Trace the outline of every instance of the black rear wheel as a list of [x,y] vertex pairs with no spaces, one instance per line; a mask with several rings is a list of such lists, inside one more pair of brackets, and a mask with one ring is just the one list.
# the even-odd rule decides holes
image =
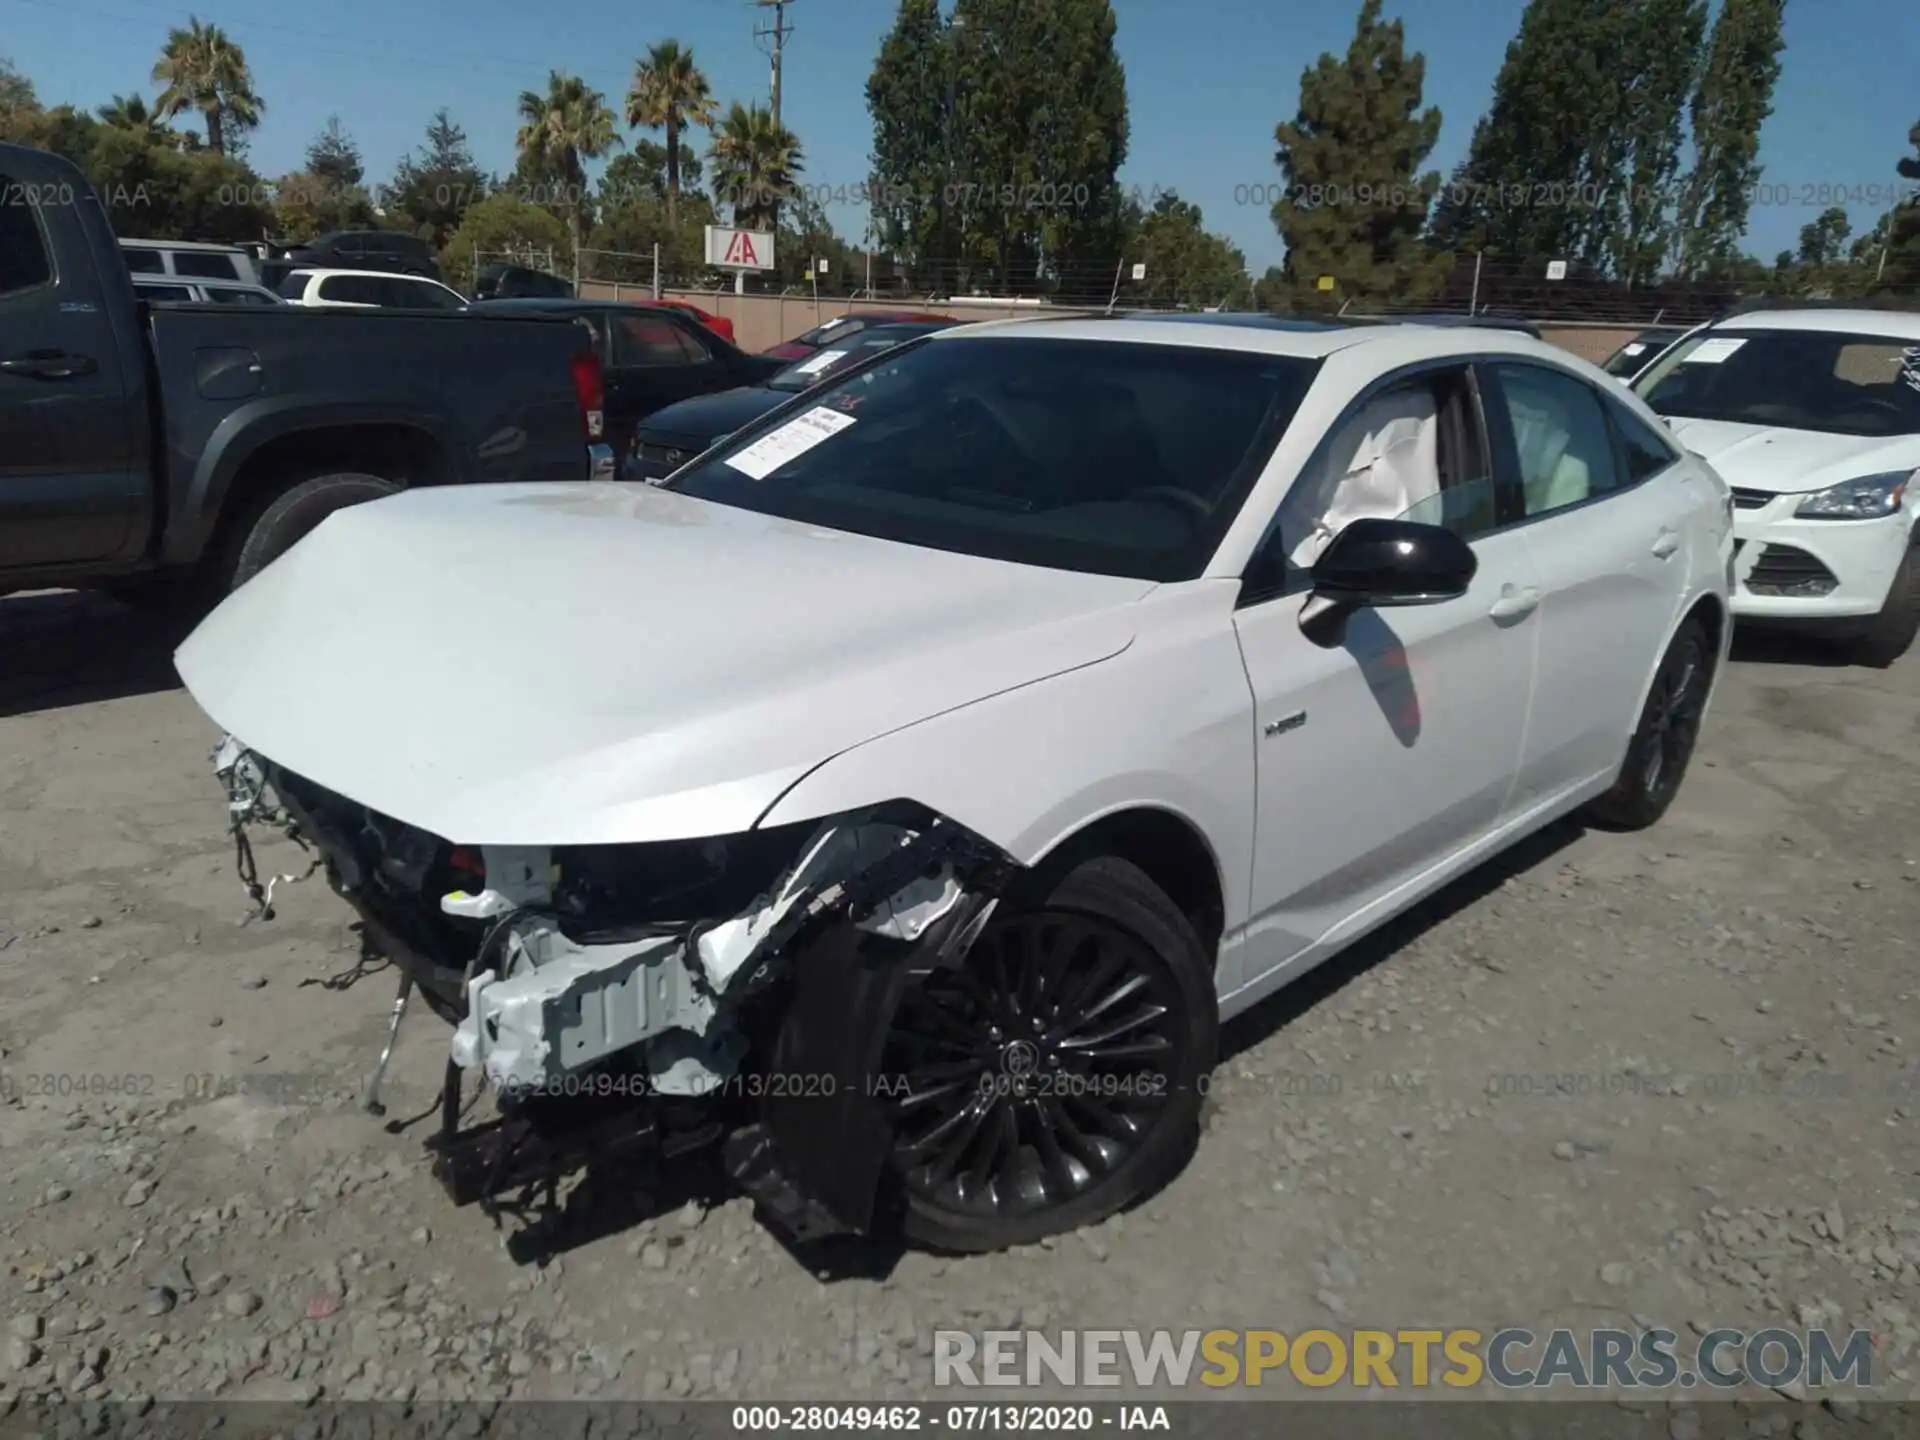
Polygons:
[[1037,906],[1012,910],[988,926],[958,969],[935,972],[904,997],[890,1035],[882,1072],[905,1082],[895,1100],[893,1169],[904,1194],[908,1235],[943,1248],[978,1252],[1024,1243],[1100,1220],[1168,1180],[1192,1146],[1206,1077],[1215,1057],[1218,1020],[1212,966],[1190,924],[1143,872],[1123,861],[1104,857],[1078,866]]
[[1711,686],[1716,657],[1704,626],[1696,619],[1688,619],[1674,636],[1655,676],[1616,784],[1589,807],[1592,818],[1609,828],[1633,830],[1650,827],[1664,815],[1679,790],[1694,749]]

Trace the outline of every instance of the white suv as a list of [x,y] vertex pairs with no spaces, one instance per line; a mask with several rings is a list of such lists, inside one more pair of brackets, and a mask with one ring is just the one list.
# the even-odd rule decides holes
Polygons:
[[289,273],[277,286],[279,295],[291,303],[316,308],[377,308],[462,309],[468,300],[449,287],[425,277],[348,269],[298,269]]
[[1920,314],[1808,307],[1747,313],[1692,331],[1635,380],[1633,387],[1691,450],[1707,459],[1733,487],[1737,548],[1733,610],[1739,621],[1790,624],[1850,639],[1860,660],[1884,667],[1908,650],[1920,628],[1920,555],[1915,555],[1916,514],[1920,509]]

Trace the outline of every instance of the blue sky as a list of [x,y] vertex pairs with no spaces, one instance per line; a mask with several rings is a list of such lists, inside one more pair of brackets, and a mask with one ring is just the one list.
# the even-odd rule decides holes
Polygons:
[[[442,104],[467,130],[481,164],[501,172],[511,166],[515,97],[557,67],[582,74],[619,108],[637,54],[669,35],[691,45],[721,100],[766,98],[769,67],[752,39],[756,13],[745,0],[335,0],[324,6],[266,6],[234,0],[0,0],[0,51],[34,80],[44,103],[98,104],[115,91],[153,93],[148,72],[169,28],[196,12],[242,42],[269,110],[250,157],[265,176],[292,170],[329,114],[338,113],[364,151],[371,179],[384,179]],[[1241,245],[1256,273],[1283,252],[1263,204],[1235,203],[1246,187],[1273,184],[1272,128],[1297,105],[1299,73],[1324,50],[1345,50],[1358,0],[1115,0],[1132,117],[1132,147],[1122,180],[1143,190],[1173,188],[1202,206],[1208,224]],[[1768,185],[1787,187],[1789,202],[1754,209],[1748,247],[1768,260],[1814,216],[1815,187],[1891,186],[1908,127],[1920,118],[1920,7],[1907,0],[1793,0],[1787,11],[1788,52],[1762,151]],[[862,180],[871,136],[863,84],[894,9],[891,0],[794,0],[784,82],[783,115],[807,150],[806,180],[834,188]],[[1427,98],[1446,118],[1433,163],[1444,172],[1463,154],[1525,0],[1388,0],[1428,63]],[[839,230],[858,243],[865,213],[852,207],[832,208]],[[1849,206],[1856,232],[1874,223],[1869,205]]]

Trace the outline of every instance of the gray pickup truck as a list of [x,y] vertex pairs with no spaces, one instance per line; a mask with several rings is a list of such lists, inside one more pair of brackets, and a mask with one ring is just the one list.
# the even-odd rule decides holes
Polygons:
[[104,208],[76,166],[46,152],[0,143],[0,593],[53,586],[107,589],[131,599],[221,594],[243,582],[337,509],[411,486],[480,481],[574,481],[611,475],[600,362],[588,329],[563,318],[447,312],[150,304],[139,301]]

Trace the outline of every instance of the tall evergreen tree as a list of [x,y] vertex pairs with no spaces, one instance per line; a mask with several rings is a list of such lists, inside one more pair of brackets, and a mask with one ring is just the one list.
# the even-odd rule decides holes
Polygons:
[[1271,214],[1287,248],[1286,268],[1299,295],[1309,294],[1320,275],[1334,275],[1342,298],[1417,294],[1434,270],[1420,234],[1440,175],[1420,170],[1437,140],[1443,118],[1436,107],[1423,108],[1424,56],[1406,54],[1402,23],[1381,21],[1381,0],[1363,0],[1352,42],[1343,58],[1327,52],[1301,76],[1298,114],[1275,128],[1276,162],[1284,177],[1284,191]]
[[436,111],[427,128],[424,145],[398,162],[383,203],[438,248],[443,248],[454,231],[460,227],[465,210],[484,199],[489,191],[488,176],[475,162],[466,133],[444,107]]
[[963,260],[986,266],[996,287],[1044,288],[1085,284],[1112,261],[1120,244],[1122,196],[1115,178],[1128,150],[1126,79],[1114,45],[1116,22],[1109,0],[958,0],[955,11],[955,173]]
[[1781,70],[1783,0],[1723,0],[1691,98],[1690,114],[1695,163],[1681,189],[1676,242],[1679,272],[1687,277],[1715,273],[1737,259],[1748,219],[1750,190],[1762,171],[1758,159],[1761,126],[1772,111],[1772,94]]
[[957,243],[947,192],[954,149],[950,110],[957,81],[951,37],[940,16],[938,0],[901,0],[892,29],[883,41],[865,90],[874,132],[869,193],[872,233],[877,243],[911,267],[932,272],[934,279],[956,259]]
[[1666,196],[1678,164],[1682,107],[1705,26],[1704,0],[1531,0],[1499,73],[1490,109],[1475,128],[1468,156],[1456,170],[1434,211],[1432,237],[1439,246],[1458,252],[1484,250],[1507,259],[1572,259],[1632,280],[1657,275],[1666,252]]
[[1680,163],[1686,102],[1698,64],[1707,21],[1707,0],[1632,0],[1609,10],[1605,36],[1612,84],[1604,105],[1606,149],[1595,156],[1582,201],[1594,203],[1598,252],[1588,256],[1616,278],[1634,286],[1654,283],[1666,267],[1673,236],[1669,205]]
[[322,130],[310,144],[306,153],[308,173],[330,188],[342,192],[358,188],[364,175],[364,167],[360,151],[336,114],[329,116]]

